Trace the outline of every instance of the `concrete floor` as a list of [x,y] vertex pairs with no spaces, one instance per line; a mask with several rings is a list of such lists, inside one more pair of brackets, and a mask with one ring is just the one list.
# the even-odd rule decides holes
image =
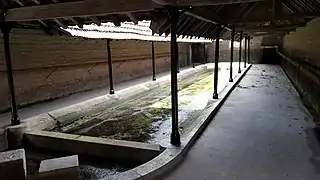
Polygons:
[[164,179],[169,180],[259,180],[313,180],[320,179],[320,137],[315,132],[313,119],[302,103],[296,91],[287,78],[279,66],[265,65],[254,65],[252,68],[232,93],[213,120],[199,139],[191,149],[183,162],[171,173]]

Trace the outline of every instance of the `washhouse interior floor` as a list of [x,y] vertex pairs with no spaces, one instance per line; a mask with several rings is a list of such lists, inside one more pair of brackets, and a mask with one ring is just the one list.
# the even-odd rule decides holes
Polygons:
[[[105,87],[99,88],[84,92],[80,92],[64,97],[31,105],[18,109],[19,118],[22,120],[44,113],[62,108],[91,99],[104,95],[109,94],[109,87],[107,86]],[[115,92],[132,86],[150,81],[152,81],[152,75],[143,77],[127,81],[114,85]],[[0,128],[5,126],[10,125],[11,115],[12,113],[9,112],[0,114]],[[221,77],[219,77],[219,83],[224,82],[230,77],[227,77],[227,70],[229,69],[230,63],[226,62],[219,63],[219,68],[226,70],[224,75]],[[157,79],[162,78],[160,77],[170,76],[170,71],[164,71],[166,72],[157,73],[156,75]],[[234,61],[233,66],[233,75],[236,76],[238,71],[239,63]],[[187,66],[182,68],[181,66],[180,71],[187,69],[192,68],[192,66]],[[213,67],[213,64],[209,64],[201,65],[199,66],[204,66]],[[218,86],[220,92],[225,86]],[[242,70],[244,65],[242,61],[241,66]],[[105,80],[108,81],[108,79]]]
[[[78,128],[78,122],[66,126],[50,130],[51,131],[107,138],[112,139],[135,141],[147,143],[161,144],[162,145],[170,141],[171,125],[171,110],[170,85],[166,85],[149,92],[141,97],[128,100],[113,108],[108,108],[98,113],[98,116],[89,114],[90,118],[101,121],[95,122],[91,125],[83,128]],[[193,80],[187,85],[183,81],[179,81],[180,90],[178,94],[179,98],[179,129],[182,135],[193,127],[193,124],[197,118],[196,113],[200,113],[207,105],[210,100],[212,101],[213,87],[213,64],[198,65],[197,68],[202,69],[203,72],[191,75]],[[80,160],[80,175],[82,179],[95,179],[104,178],[122,172],[140,165],[137,163],[128,163],[118,162],[107,159],[100,159],[89,157],[79,156]],[[109,87],[102,88],[86,92],[77,93],[73,95],[48,102],[45,102],[28,107],[19,109],[19,115],[22,121],[27,118],[82,102],[97,97],[105,95],[109,93]],[[34,148],[26,147],[26,151],[28,172],[28,177],[32,179],[36,175],[38,166],[41,160],[72,155],[67,153]],[[226,62],[220,62],[219,69],[218,92],[222,91],[229,84],[230,70],[230,63]],[[150,81],[152,77],[148,76],[115,85],[116,92],[122,89]],[[10,113],[5,113],[0,116],[1,126],[5,126],[10,124]],[[238,70],[239,66],[239,62],[233,62],[233,77],[239,76]],[[170,71],[166,72],[158,73],[157,78],[159,79],[166,76],[170,79]],[[113,116],[118,114],[122,117],[129,117],[121,124],[117,124],[120,120]],[[131,122],[132,116],[138,116],[137,123]],[[185,67],[180,69],[180,74],[186,73],[183,71],[193,67]],[[148,115],[161,112],[157,116],[149,118]],[[149,119],[152,119],[152,127],[150,132],[149,123]],[[141,108],[149,107],[148,111],[142,111]],[[244,65],[242,62],[240,68],[244,71]],[[145,126],[148,132],[142,131]],[[206,70],[203,68],[200,66],[206,66]],[[143,114],[143,118],[139,117]]]
[[181,164],[174,168],[170,174],[165,178],[160,179],[173,180],[179,179],[188,180],[263,180],[303,180],[313,180],[320,179],[320,133],[316,126],[312,117],[301,101],[299,96],[295,89],[286,76],[280,66],[266,65],[254,65],[228,98],[201,136],[190,150]]

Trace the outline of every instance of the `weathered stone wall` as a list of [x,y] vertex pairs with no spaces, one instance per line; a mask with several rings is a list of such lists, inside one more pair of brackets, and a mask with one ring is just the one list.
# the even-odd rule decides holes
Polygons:
[[[68,95],[76,92],[88,90],[108,85],[108,75],[107,52],[106,47],[107,41],[102,39],[89,39],[61,36],[48,36],[41,31],[33,30],[12,29],[10,47],[11,45],[12,62],[17,101],[21,105],[54,98]],[[114,40],[110,42],[113,65],[114,83],[118,83],[124,81],[152,74],[151,47],[151,42],[132,40]],[[6,68],[3,50],[3,43],[1,40],[0,45],[0,111],[9,107],[9,95],[6,76]],[[170,69],[170,42],[155,42],[156,62],[156,66],[157,72],[165,71]],[[188,43],[179,43],[180,61],[180,66],[186,66],[189,52]]]
[[[251,55],[250,58],[252,63],[256,63],[260,61],[261,55],[260,42],[261,44],[261,38],[255,38],[251,40],[250,50],[251,48],[250,55]],[[225,41],[219,41],[219,62],[230,62],[230,41],[223,40]],[[206,47],[207,52],[208,62],[214,62],[215,46],[215,42],[207,44],[207,49]],[[235,62],[239,61],[239,46],[234,45],[234,60]],[[241,61],[243,62],[244,58],[244,42],[243,40],[242,47],[242,57]],[[239,42],[234,42],[237,43]]]
[[284,37],[282,50],[284,54],[294,62],[292,63],[284,58],[282,64],[285,71],[289,77],[298,89],[305,100],[320,114],[320,92],[319,94],[320,86],[320,50],[319,52],[320,40],[319,35],[320,29],[320,19],[318,18],[309,22],[306,27],[300,28]]

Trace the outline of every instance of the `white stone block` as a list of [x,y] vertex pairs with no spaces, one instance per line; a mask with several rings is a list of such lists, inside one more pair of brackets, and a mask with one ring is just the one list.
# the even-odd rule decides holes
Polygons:
[[60,158],[50,159],[42,161],[41,162],[39,170],[39,174],[38,179],[45,180],[79,180],[79,166],[78,157],[79,156],[75,155],[73,156],[69,156]]
[[26,162],[25,153],[24,149],[17,149],[19,150],[15,150],[3,152],[0,153],[0,179],[9,180],[25,180],[26,178]]

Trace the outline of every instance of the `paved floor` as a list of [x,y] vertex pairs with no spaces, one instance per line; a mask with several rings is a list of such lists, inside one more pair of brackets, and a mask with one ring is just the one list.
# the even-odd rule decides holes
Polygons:
[[165,179],[170,180],[258,180],[313,180],[320,179],[320,137],[317,139],[312,118],[301,102],[297,93],[284,74],[280,67],[268,65],[254,65],[227,100],[213,120],[199,139],[191,149],[183,162]]

